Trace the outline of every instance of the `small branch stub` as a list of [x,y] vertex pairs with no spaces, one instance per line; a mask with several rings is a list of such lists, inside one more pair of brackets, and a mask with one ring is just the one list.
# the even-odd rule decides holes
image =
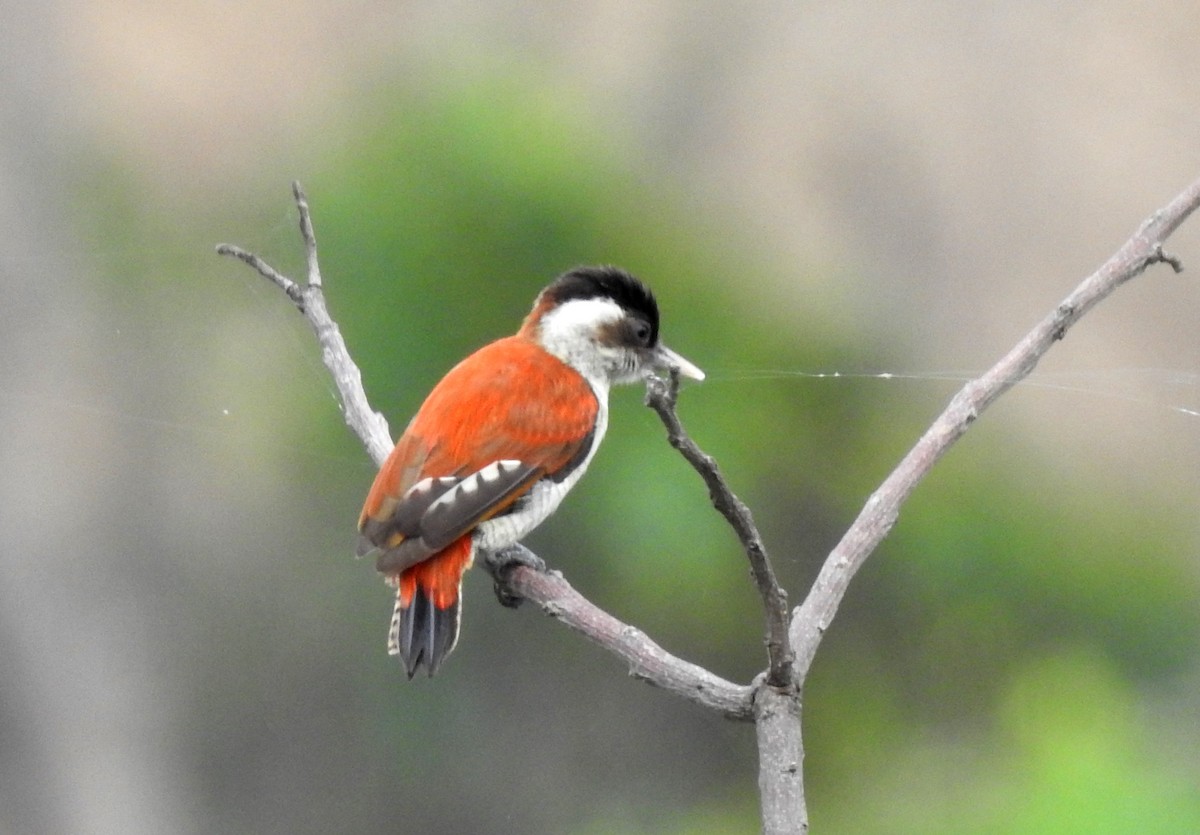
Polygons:
[[1156,243],[1148,260],[1148,264],[1159,263],[1165,263],[1172,267],[1175,274],[1179,274],[1183,272],[1184,268],[1182,261],[1177,257],[1166,252],[1161,243]]

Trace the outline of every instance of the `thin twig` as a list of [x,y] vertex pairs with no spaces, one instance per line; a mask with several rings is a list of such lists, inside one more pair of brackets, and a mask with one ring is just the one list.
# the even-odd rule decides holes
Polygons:
[[296,282],[277,271],[258,256],[231,244],[220,244],[215,248],[218,254],[237,258],[247,264],[261,275],[274,283],[284,291],[293,302],[299,306],[303,304],[303,294],[301,288]]
[[345,421],[365,445],[370,456],[377,466],[381,466],[393,447],[386,419],[371,408],[362,385],[361,373],[351,358],[340,331],[327,311],[317,261],[316,242],[306,197],[298,181],[292,186],[299,214],[299,226],[308,257],[307,283],[303,286],[281,273],[258,256],[232,245],[222,244],[217,247],[218,254],[238,258],[283,290],[314,329],[322,350],[323,361],[334,379]]
[[853,576],[894,525],[903,502],[954,441],[958,439],[992,402],[1031,372],[1044,354],[1093,306],[1154,263],[1167,262],[1177,273],[1183,269],[1178,259],[1163,252],[1162,243],[1200,204],[1200,179],[1149,218],[1113,256],[1085,280],[984,375],[967,383],[879,488],[869,498],[858,517],[828,557],[806,599],[794,614],[790,630],[800,682],[805,678],[824,633],[831,622]]
[[305,245],[308,286],[322,288],[322,281],[319,266],[316,237],[311,218],[308,201],[299,181],[293,181],[292,188],[294,198],[299,212],[301,235]]
[[708,488],[711,502],[733,528],[749,560],[751,571],[764,606],[766,622],[766,643],[769,665],[766,683],[772,687],[785,688],[794,686],[792,666],[793,658],[788,629],[787,596],[776,577],[764,544],[749,509],[731,490],[714,458],[701,450],[683,427],[676,410],[679,381],[678,373],[673,370],[668,379],[652,377],[647,380],[645,403],[655,411],[666,428],[669,442],[699,474]]

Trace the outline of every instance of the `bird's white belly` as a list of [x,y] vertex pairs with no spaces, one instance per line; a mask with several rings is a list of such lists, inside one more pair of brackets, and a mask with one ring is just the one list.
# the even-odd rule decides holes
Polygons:
[[517,543],[549,516],[559,505],[565,496],[584,474],[602,439],[607,427],[608,411],[606,397],[601,397],[591,447],[583,461],[564,479],[557,481],[547,478],[536,483],[522,502],[519,510],[481,523],[475,530],[474,541],[476,548],[486,551],[496,551]]

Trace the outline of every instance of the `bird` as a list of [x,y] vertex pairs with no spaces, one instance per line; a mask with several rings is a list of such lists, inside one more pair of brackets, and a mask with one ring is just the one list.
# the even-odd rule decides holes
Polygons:
[[581,266],[563,273],[542,290],[516,333],[485,345],[454,366],[429,393],[380,469],[368,493],[358,522],[357,556],[375,556],[377,570],[397,592],[388,634],[388,655],[399,656],[410,681],[422,667],[431,678],[456,645],[460,627],[462,578],[479,552],[490,556],[514,545],[548,517],[584,474],[605,434],[609,418],[608,395],[612,385],[633,383],[661,370],[699,381],[705,373],[660,341],[658,304],[653,293],[640,279],[614,266]]

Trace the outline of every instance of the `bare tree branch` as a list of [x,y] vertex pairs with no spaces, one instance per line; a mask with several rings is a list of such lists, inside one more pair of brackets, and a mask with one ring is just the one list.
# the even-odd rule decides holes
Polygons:
[[1031,372],[1042,357],[1085,312],[1154,263],[1168,263],[1177,273],[1183,268],[1179,260],[1163,252],[1163,242],[1200,204],[1200,179],[1162,209],[1154,213],[1114,255],[1086,279],[985,374],[967,383],[877,490],[869,498],[858,517],[828,557],[805,601],[794,613],[790,630],[800,682],[804,680],[826,629],[831,622],[853,576],[894,525],[903,502],[944,453],[997,398]]
[[724,516],[739,538],[750,564],[752,573],[766,613],[766,643],[769,665],[766,683],[775,688],[791,688],[795,685],[792,668],[793,659],[788,630],[787,595],[778,582],[763,542],[748,507],[732,492],[713,458],[702,451],[684,429],[675,411],[679,383],[678,374],[672,371],[669,380],[651,377],[647,382],[646,404],[656,412],[667,430],[669,443],[684,457],[701,476],[708,488],[712,504]]
[[[505,572],[506,590],[537,603],[544,612],[628,662],[630,676],[655,685],[735,720],[751,720],[754,716],[754,687],[734,684],[718,677],[703,668],[669,654],[638,629],[622,622],[594,605],[580,594],[556,571],[539,571],[524,565],[517,565]],[[524,546],[516,545],[517,549],[528,551]]]

